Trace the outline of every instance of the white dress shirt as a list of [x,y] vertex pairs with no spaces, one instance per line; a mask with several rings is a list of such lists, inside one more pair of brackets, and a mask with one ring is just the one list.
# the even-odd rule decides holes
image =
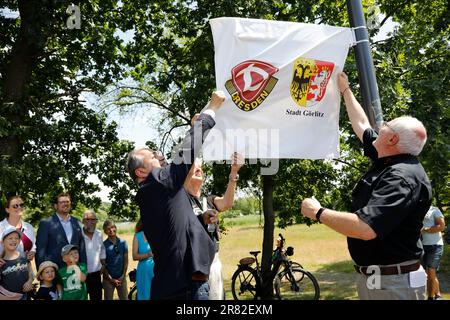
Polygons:
[[103,243],[102,234],[99,230],[95,230],[94,235],[93,233],[92,239],[88,237],[85,233],[83,228],[83,235],[85,243],[86,252],[87,260],[87,269],[89,274],[95,272],[100,271],[102,266],[100,260],[102,259],[106,259],[106,253],[105,248]]
[[71,239],[73,234],[73,230],[71,222],[71,217],[72,216],[68,215],[68,219],[63,219],[57,212],[56,214],[60,221],[64,230],[69,244],[71,243]]

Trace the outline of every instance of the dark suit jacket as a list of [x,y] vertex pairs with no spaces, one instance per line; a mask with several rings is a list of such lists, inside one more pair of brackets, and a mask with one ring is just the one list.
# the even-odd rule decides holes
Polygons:
[[[50,260],[57,264],[59,268],[66,266],[61,257],[61,250],[65,245],[69,244],[68,240],[62,225],[56,213],[55,214],[41,221],[37,230],[36,243],[36,255],[35,257],[37,269],[42,261]],[[82,228],[79,220],[71,215],[71,222],[73,231],[72,238],[70,243],[79,246],[79,255],[80,257],[79,262],[87,263],[84,239],[82,235]]]
[[197,272],[208,274],[215,254],[214,244],[202,225],[194,213],[187,193],[182,186],[195,158],[199,153],[202,143],[208,132],[215,124],[214,120],[208,114],[201,114],[195,126],[201,125],[201,139],[194,141],[194,133],[192,128],[186,136],[182,146],[178,148],[173,163],[163,168],[153,169],[137,193],[136,198],[140,208],[144,231],[153,251],[155,264],[151,290],[152,299],[166,298],[184,290],[188,290],[191,282],[192,273]]

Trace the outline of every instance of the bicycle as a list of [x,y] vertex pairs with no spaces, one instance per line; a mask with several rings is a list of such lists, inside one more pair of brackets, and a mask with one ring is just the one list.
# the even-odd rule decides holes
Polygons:
[[[300,263],[289,261],[289,256],[294,255],[294,248],[289,246],[286,250],[282,250],[286,241],[280,233],[277,246],[273,253],[272,260],[272,271],[275,275],[273,281],[276,298],[280,300],[318,300],[320,297],[320,290],[319,285],[315,277],[309,272],[304,269]],[[253,257],[247,257],[239,260],[238,269],[233,273],[231,287],[234,300],[261,299],[262,289],[262,271],[257,256],[262,251],[249,251]],[[256,267],[250,266],[256,262]]]

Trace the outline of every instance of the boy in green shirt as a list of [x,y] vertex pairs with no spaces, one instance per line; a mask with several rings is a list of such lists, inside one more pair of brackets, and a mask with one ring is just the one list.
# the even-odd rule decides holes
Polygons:
[[87,300],[87,289],[85,281],[86,281],[87,268],[86,264],[82,263],[78,263],[79,257],[78,246],[69,244],[62,248],[62,252],[61,252],[63,261],[65,262],[67,266],[62,268],[58,272],[61,280],[62,288],[62,300]]

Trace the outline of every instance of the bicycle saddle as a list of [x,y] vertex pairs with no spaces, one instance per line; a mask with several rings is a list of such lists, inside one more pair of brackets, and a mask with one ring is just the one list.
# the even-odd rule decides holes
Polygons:
[[250,251],[249,253],[252,255],[256,256],[255,257],[262,251]]

